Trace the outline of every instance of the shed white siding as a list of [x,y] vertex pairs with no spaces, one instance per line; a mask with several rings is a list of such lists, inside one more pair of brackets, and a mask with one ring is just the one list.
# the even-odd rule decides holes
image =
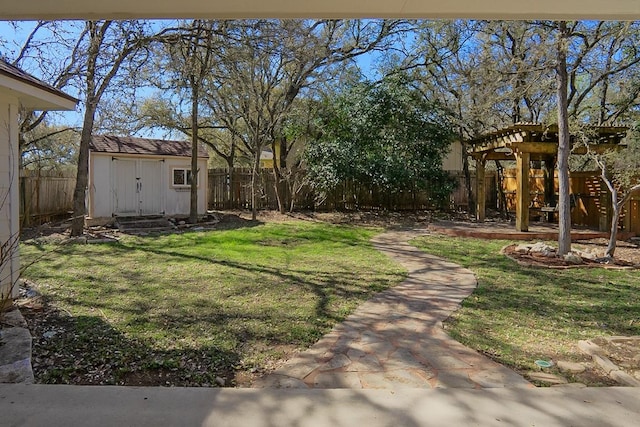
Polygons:
[[[182,157],[167,157],[165,163],[165,175],[167,184],[166,189],[166,215],[188,215],[190,208],[190,187],[179,187],[173,186],[172,174],[175,168],[190,169],[190,159]],[[198,185],[198,214],[206,214],[207,204],[207,159],[198,159],[199,168]]]

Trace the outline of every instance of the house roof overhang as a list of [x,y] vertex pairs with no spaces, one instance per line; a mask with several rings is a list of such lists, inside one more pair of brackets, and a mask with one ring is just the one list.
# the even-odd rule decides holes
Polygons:
[[[532,160],[540,160],[557,155],[558,147],[558,131],[557,126],[546,126],[539,124],[516,124],[483,135],[467,142],[472,148],[468,151],[470,156],[487,160],[514,160],[514,153],[523,152],[530,153]],[[585,135],[590,151],[603,152],[608,150],[625,148],[624,138],[629,128],[618,126],[585,127]],[[583,144],[575,144],[576,137],[571,135],[573,154],[586,154],[588,148]]]
[[449,0],[445,2],[438,0],[312,0],[307,1],[293,0],[247,0],[239,1],[217,0],[184,0],[177,2],[170,0],[112,0],[108,2],[93,0],[34,0],[18,2],[10,0],[0,0],[0,19],[12,20],[59,19],[142,19],[165,18],[199,18],[222,19],[245,18],[419,18],[442,19],[464,18],[469,19],[537,19],[560,20],[591,19],[614,20],[640,20],[640,3],[636,0],[565,0],[561,1],[553,0]]
[[17,98],[23,108],[30,110],[46,111],[51,110],[74,110],[78,101],[74,98],[4,61],[0,60],[0,92],[7,95]]

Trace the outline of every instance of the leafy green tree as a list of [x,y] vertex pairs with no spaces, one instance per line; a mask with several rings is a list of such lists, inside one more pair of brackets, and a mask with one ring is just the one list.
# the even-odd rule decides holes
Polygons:
[[77,164],[77,154],[79,142],[79,135],[76,130],[68,127],[51,125],[43,121],[31,131],[20,133],[19,137],[21,158],[20,169],[45,170],[73,170]]
[[448,151],[453,135],[448,119],[439,107],[425,99],[419,91],[409,86],[406,77],[396,76],[377,83],[365,82],[356,85],[328,104],[319,124],[320,137],[308,147],[306,154],[309,182],[319,196],[325,195],[343,181],[351,179],[361,184],[376,186],[384,191],[395,193],[416,188],[429,190],[434,199],[441,200],[449,195],[454,186],[453,181],[442,169],[442,160]]

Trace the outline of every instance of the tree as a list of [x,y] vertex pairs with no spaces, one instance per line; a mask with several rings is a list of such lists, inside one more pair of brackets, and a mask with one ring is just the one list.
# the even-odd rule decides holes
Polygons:
[[439,107],[425,99],[420,92],[410,87],[406,79],[395,76],[378,83],[364,82],[355,86],[333,101],[328,101],[326,110],[318,126],[321,134],[318,140],[309,145],[306,153],[310,184],[321,197],[341,182],[351,179],[361,184],[377,187],[386,192],[395,193],[416,188],[427,189],[435,200],[443,200],[454,187],[451,178],[442,169],[442,160],[449,148],[453,135],[448,119]]
[[558,211],[559,230],[558,239],[558,255],[566,255],[571,249],[571,223],[570,200],[569,159],[571,148],[569,129],[568,106],[568,95],[567,52],[570,34],[570,30],[565,21],[559,21],[558,26],[557,57],[556,65],[557,81],[558,139],[558,159],[557,163],[559,190]]
[[600,170],[602,180],[605,184],[611,196],[611,205],[612,211],[609,242],[605,254],[605,258],[614,259],[620,218],[625,205],[640,188],[640,183],[638,173],[640,169],[640,137],[637,128],[631,134],[629,146],[624,150],[613,150],[602,153],[591,150],[588,141],[583,142],[588,151],[588,155],[595,163]]
[[[94,129],[96,114],[101,100],[116,77],[121,66],[140,49],[148,44],[151,40],[147,33],[145,24],[137,21],[108,21],[88,21],[84,24],[86,29],[83,33],[86,54],[81,60],[83,64],[83,78],[84,112],[78,157],[77,177],[73,200],[74,215],[71,230],[72,236],[77,236],[82,234],[84,230],[84,219],[86,211],[85,199],[88,182],[88,163],[89,145]],[[131,63],[135,67],[140,65]]]
[[190,211],[189,220],[192,224],[198,222],[198,148],[201,140],[200,133],[200,108],[209,71],[213,60],[218,23],[214,21],[193,20],[177,27],[164,29],[160,38],[164,51],[159,60],[160,67],[168,72],[170,77],[150,76],[156,85],[161,87],[168,81],[169,87],[164,89],[170,89],[179,96],[186,94],[190,102],[188,125],[183,122],[183,117],[170,119],[176,113],[166,112],[167,105],[159,105],[160,109],[165,108],[165,115],[160,116],[160,124],[182,131],[190,136],[192,149],[191,154]]
[[[81,46],[78,38],[83,38],[82,31],[73,23],[63,23],[55,21],[40,21],[33,23],[9,22],[16,32],[23,32],[25,25],[28,30],[24,40],[14,40],[11,63],[18,68],[31,70],[52,86],[59,89],[65,88],[77,78],[79,73],[79,63],[78,58],[81,54]],[[31,168],[48,169],[76,162],[77,154],[76,129],[72,126],[56,124],[51,116],[51,112],[22,110],[20,114],[19,136],[20,158],[20,168],[30,167]],[[57,60],[50,60],[55,56]]]
[[75,129],[66,126],[50,125],[45,121],[29,132],[21,132],[19,136],[19,143],[21,159],[20,164],[20,169],[27,169],[48,170],[73,167],[74,169],[77,164],[77,151],[79,135]]
[[[256,217],[258,178],[261,153],[265,147],[275,148],[276,144],[283,141],[284,125],[297,97],[302,93],[308,93],[312,87],[329,78],[339,70],[338,66],[364,53],[383,48],[402,27],[402,21],[376,21],[302,20],[292,21],[257,20],[227,22],[225,46],[217,52],[217,59],[212,69],[210,106],[216,117],[240,142],[252,158],[252,217]],[[281,213],[286,208],[280,191],[283,174],[277,163],[273,169],[276,180],[276,189]],[[290,147],[282,145],[280,149],[286,152]]]

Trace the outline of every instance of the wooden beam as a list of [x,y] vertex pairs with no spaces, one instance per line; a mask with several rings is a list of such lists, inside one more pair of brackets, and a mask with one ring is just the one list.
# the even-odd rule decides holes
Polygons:
[[484,159],[492,161],[492,160],[507,161],[515,161],[515,157],[513,153],[500,152],[492,151],[494,152],[489,152],[485,154]]
[[558,148],[557,142],[522,142],[524,143],[514,144],[510,147],[515,151],[524,152],[532,154],[538,154],[553,155],[557,154]]
[[[626,144],[589,144],[589,150],[598,154],[602,154],[609,151],[617,151],[628,148]],[[583,146],[579,146],[572,149],[572,154],[583,155],[587,153],[587,149]]]
[[516,181],[517,181],[516,196],[516,230],[519,232],[527,232],[529,224],[529,200],[530,196],[529,191],[529,182],[530,154],[527,152],[516,153],[517,172]]

